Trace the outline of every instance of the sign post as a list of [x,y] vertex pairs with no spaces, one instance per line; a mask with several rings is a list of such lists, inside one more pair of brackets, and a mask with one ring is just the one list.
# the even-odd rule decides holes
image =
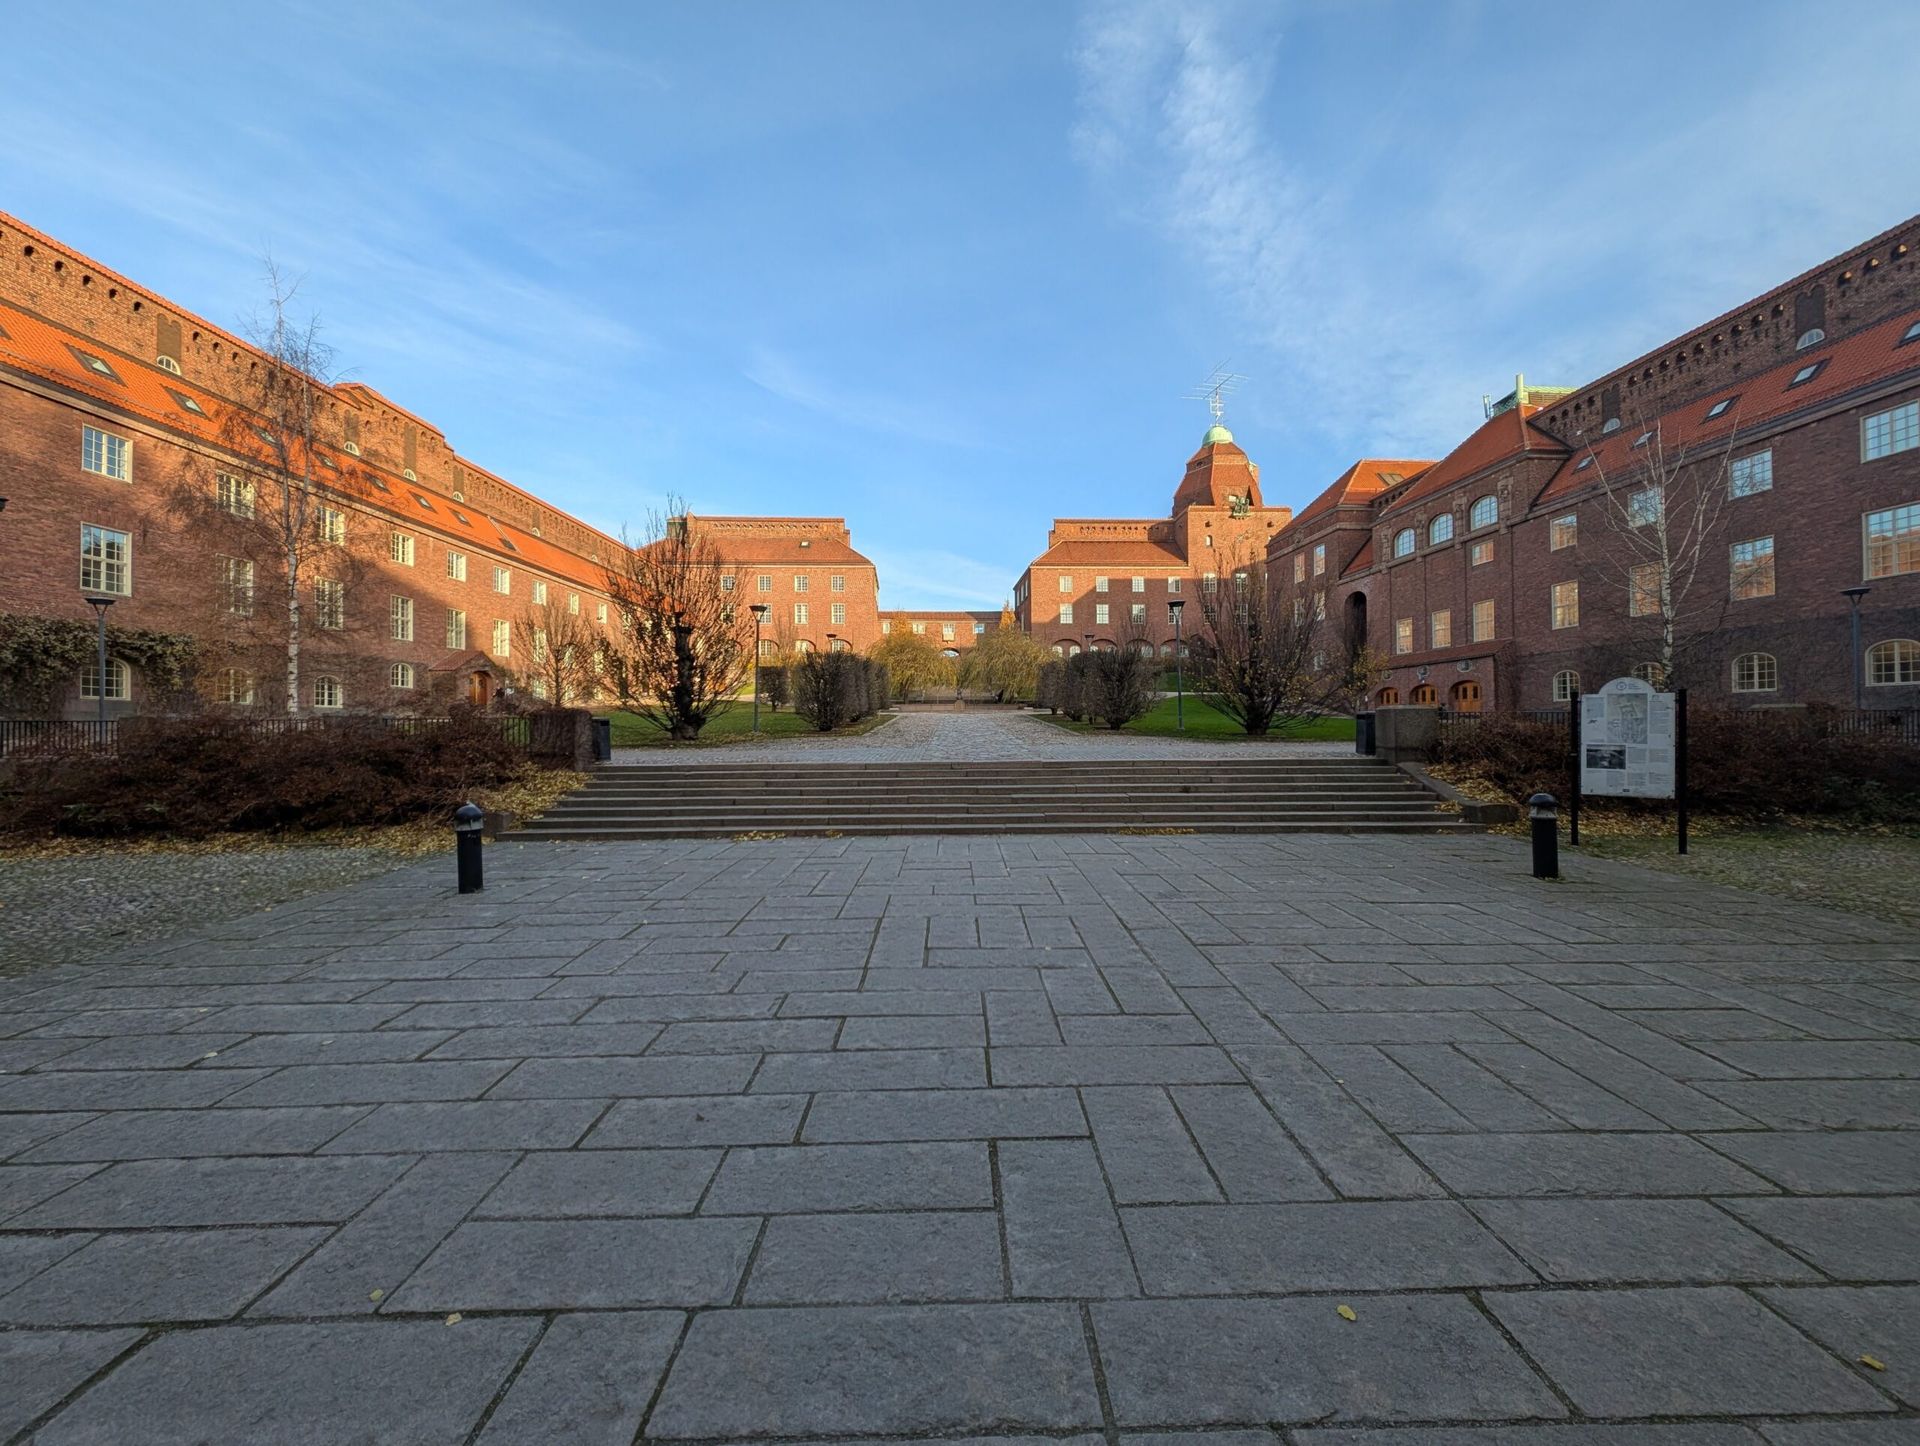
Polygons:
[[1581,788],[1581,697],[1577,685],[1571,691],[1569,699],[1569,743],[1570,759],[1569,842],[1571,846],[1579,846],[1579,823]]
[[1657,692],[1650,683],[1636,678],[1619,678],[1606,683],[1598,692],[1578,699],[1579,743],[1576,773],[1576,790],[1587,795],[1676,799],[1679,853],[1687,852],[1685,748],[1685,689],[1676,694]]

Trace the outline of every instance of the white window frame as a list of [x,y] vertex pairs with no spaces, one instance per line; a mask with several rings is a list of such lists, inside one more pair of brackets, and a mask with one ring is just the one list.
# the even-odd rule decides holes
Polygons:
[[[131,669],[125,661],[110,654],[107,659],[105,700],[125,702],[131,700]],[[83,666],[80,678],[79,697],[96,701],[102,697],[97,653],[91,655]]]
[[446,611],[445,628],[445,642],[448,650],[461,650],[467,648],[467,615],[464,610],[449,607]]
[[1732,661],[1730,677],[1730,690],[1735,694],[1769,693],[1778,691],[1778,661],[1775,655],[1760,650],[1736,656]]
[[545,580],[535,579],[533,586],[533,604],[537,606],[545,606],[548,602],[548,585]]
[[1394,619],[1394,652],[1396,656],[1410,654],[1414,649],[1414,619],[1410,616]]
[[1394,533],[1390,549],[1392,558],[1396,560],[1414,555],[1417,549],[1417,531],[1411,527],[1400,529]]
[[[1905,638],[1889,638],[1880,641],[1867,648],[1865,655],[1866,687],[1911,687],[1920,685],[1920,640]],[[1875,677],[1876,669],[1882,669],[1892,676]],[[1902,671],[1908,672],[1910,676],[1900,677]]]
[[389,686],[401,690],[413,690],[416,686],[416,677],[413,663],[397,661],[391,665],[389,672]]
[[[1735,542],[1729,547],[1730,569],[1729,585],[1731,598],[1736,601],[1758,600],[1773,597],[1777,589],[1777,580],[1774,539],[1769,536]],[[1747,578],[1765,578],[1765,590],[1742,591],[1743,576]]]
[[495,658],[504,659],[511,656],[511,624],[508,620],[495,619],[492,625],[492,654]]
[[105,596],[131,596],[133,586],[131,537],[129,533],[93,524],[82,524],[80,551],[80,587],[83,593]]
[[1863,417],[1861,424],[1861,458],[1863,462],[1879,460],[1920,446],[1920,401],[1913,401]]
[[[1497,634],[1497,608],[1493,599],[1481,599],[1472,604],[1470,610],[1470,641],[1477,643],[1493,641]],[[1483,630],[1481,618],[1481,608],[1486,609],[1486,623]]]
[[1313,552],[1313,575],[1318,576],[1325,574],[1327,564],[1327,553],[1325,543],[1315,545]]
[[1552,518],[1549,523],[1549,551],[1567,550],[1576,546],[1578,539],[1578,522],[1577,513],[1566,513]]
[[416,544],[413,535],[392,529],[389,540],[389,560],[396,564],[409,567],[415,566]]
[[467,556],[463,552],[449,550],[446,555],[446,574],[449,579],[462,582],[467,581]]
[[345,628],[345,587],[341,580],[317,576],[313,583],[314,606],[317,627],[323,630],[336,631]]
[[1449,511],[1437,514],[1429,522],[1427,530],[1429,546],[1438,546],[1453,540],[1454,530],[1453,514]]
[[391,595],[389,617],[391,641],[413,642],[415,634],[415,612],[413,600],[409,595]]
[[1579,689],[1579,675],[1577,670],[1560,670],[1553,675],[1550,687],[1550,700],[1556,703],[1570,703],[1574,695]]
[[88,425],[83,425],[82,467],[85,471],[127,483],[132,483],[132,441],[121,435]]
[[1061,625],[1070,625],[1074,623],[1074,607],[1072,602],[1058,604],[1057,622]]
[[254,611],[255,567],[252,560],[227,557],[221,559],[222,582],[228,616],[251,617]]
[[1736,499],[1747,497],[1771,490],[1773,485],[1771,447],[1733,460],[1729,465],[1728,489],[1730,497]]
[[1452,647],[1451,609],[1432,610],[1429,615],[1429,631],[1430,647],[1434,649],[1443,649]]
[[[1877,510],[1863,514],[1863,578],[1872,581],[1920,572],[1920,501]],[[1875,569],[1876,550],[1875,527],[1878,519],[1884,519],[1882,549],[1887,566]]]
[[1496,525],[1499,519],[1499,506],[1498,497],[1493,494],[1487,494],[1478,498],[1472,503],[1469,513],[1469,531],[1477,530],[1481,528]]
[[344,689],[340,679],[336,676],[322,673],[313,679],[310,694],[312,705],[315,709],[332,711],[344,708]]
[[231,473],[219,472],[216,476],[216,495],[217,505],[228,514],[240,519],[251,520],[256,516],[256,488],[253,481]]
[[344,545],[346,537],[346,521],[344,512],[338,509],[323,505],[320,509],[318,520],[318,529],[321,542],[330,545]]
[[512,569],[501,565],[496,564],[493,568],[492,590],[498,595],[511,595],[512,585]]
[[1550,622],[1552,630],[1563,630],[1575,628],[1579,625],[1579,585],[1577,579],[1557,582],[1550,585]]

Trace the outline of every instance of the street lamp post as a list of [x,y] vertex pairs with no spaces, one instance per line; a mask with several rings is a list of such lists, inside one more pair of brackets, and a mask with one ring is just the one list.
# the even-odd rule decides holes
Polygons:
[[1181,621],[1184,599],[1172,599],[1168,604],[1173,619],[1175,630],[1176,684],[1176,709],[1177,731],[1184,731],[1184,719],[1183,646],[1181,628]]
[[107,717],[108,670],[106,619],[106,610],[114,604],[114,598],[88,596],[83,600],[95,610],[98,621],[97,682],[98,716],[102,745],[104,740]]
[[755,621],[755,633],[753,671],[754,690],[752,720],[752,732],[758,734],[759,707],[761,686],[761,629],[769,609],[769,605],[763,604],[750,605]]
[[1849,599],[1851,610],[1851,656],[1853,705],[1856,712],[1863,709],[1863,676],[1859,606],[1861,599],[1872,590],[1869,586],[1857,585],[1842,590],[1842,595]]

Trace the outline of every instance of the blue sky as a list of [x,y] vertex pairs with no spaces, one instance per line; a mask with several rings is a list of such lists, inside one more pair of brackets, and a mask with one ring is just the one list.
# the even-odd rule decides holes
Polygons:
[[90,4],[85,14],[5,0],[0,66],[0,206],[223,325],[240,325],[258,302],[263,252],[298,275],[344,370],[440,426],[457,450],[613,531],[677,493],[702,512],[845,514],[894,607],[996,606],[1057,516],[1159,516],[1207,419],[1184,395],[1218,362],[1248,375],[1227,420],[1258,463],[1268,501],[1301,505],[1358,455],[1441,455],[1522,370],[1533,382],[1577,384],[1908,214],[1920,189],[1909,104],[1920,6],[1832,10],[1802,3],[1156,3],[1146,0],[670,4],[379,0]]

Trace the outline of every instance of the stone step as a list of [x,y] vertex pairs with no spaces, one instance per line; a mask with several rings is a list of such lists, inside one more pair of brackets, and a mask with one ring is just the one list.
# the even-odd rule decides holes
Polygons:
[[924,819],[908,822],[855,822],[797,827],[745,822],[723,829],[675,823],[567,827],[540,822],[507,837],[527,841],[634,841],[652,839],[725,837],[743,833],[824,834],[851,836],[949,835],[962,836],[1142,832],[1201,833],[1478,834],[1479,829],[1437,812],[1425,820],[1345,821],[1282,819],[1224,820],[1192,820],[1184,824],[1148,824],[1100,827],[1061,821],[959,821]]

